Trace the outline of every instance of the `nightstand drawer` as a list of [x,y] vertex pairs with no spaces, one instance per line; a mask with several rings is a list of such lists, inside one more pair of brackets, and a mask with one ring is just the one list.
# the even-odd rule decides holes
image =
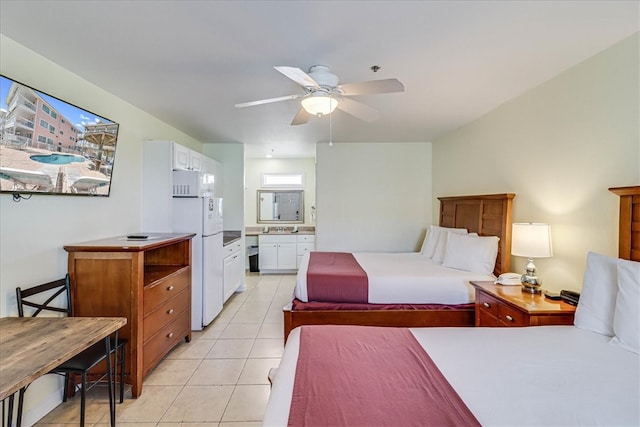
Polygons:
[[498,308],[500,304],[500,301],[482,292],[478,292],[476,298],[476,309],[481,313],[487,314],[495,318],[498,318]]
[[498,320],[508,326],[529,326],[529,316],[525,313],[505,304],[500,304],[498,307]]

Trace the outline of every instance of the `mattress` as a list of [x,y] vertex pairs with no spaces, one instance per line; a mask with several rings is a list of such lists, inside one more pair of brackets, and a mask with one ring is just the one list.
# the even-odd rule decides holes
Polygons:
[[[468,282],[473,280],[480,281],[495,280],[494,275],[486,275],[448,268],[444,267],[419,253],[353,253],[354,257],[367,274],[368,278],[368,302],[374,304],[447,304],[452,305],[472,303],[475,298],[475,292]],[[306,284],[309,259],[309,253],[306,253],[302,259],[297,275],[294,293],[297,298],[304,302],[308,302],[307,288]]]
[[[413,334],[482,425],[523,425],[582,425],[640,425],[640,356],[609,343],[610,338],[596,333],[571,326],[546,326],[523,328],[410,328]],[[281,362],[276,374],[263,421],[264,426],[287,426],[299,345],[299,327],[289,335]]]

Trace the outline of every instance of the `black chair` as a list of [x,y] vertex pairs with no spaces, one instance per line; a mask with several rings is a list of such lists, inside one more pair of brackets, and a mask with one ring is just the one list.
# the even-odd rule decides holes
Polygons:
[[[33,312],[29,315],[34,318],[44,311],[64,313],[68,316],[72,316],[71,297],[69,275],[64,278],[27,289],[16,288],[18,313],[19,317],[25,317],[25,306]],[[48,373],[64,375],[65,379],[63,402],[67,400],[71,382],[77,386],[71,375],[79,375],[81,379],[81,412],[80,425],[84,427],[86,392],[107,377],[106,373],[94,382],[87,382],[87,376],[94,367],[106,359],[105,343],[100,341],[52,370]],[[125,366],[126,340],[117,338],[117,334],[110,338],[111,343],[110,350],[115,360],[112,366],[119,372],[120,404],[124,399],[124,380]],[[23,403],[26,386],[19,391],[17,415],[17,427],[21,426]],[[64,295],[64,303],[62,307],[54,305],[60,295]],[[43,303],[39,301],[46,297]]]

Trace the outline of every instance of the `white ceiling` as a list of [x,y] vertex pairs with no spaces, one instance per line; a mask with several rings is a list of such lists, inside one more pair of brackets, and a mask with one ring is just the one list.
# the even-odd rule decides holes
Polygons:
[[[333,142],[429,142],[478,118],[502,104],[623,39],[639,30],[639,1],[166,1],[20,1],[4,0],[0,2],[0,32],[10,38],[201,141],[206,142],[243,142],[249,157],[262,156],[273,150],[276,157],[314,157],[315,143],[329,140],[329,118],[313,118],[307,125],[289,126],[299,107],[299,99],[241,109],[233,108],[237,103],[298,93],[303,90],[272,67],[283,65],[299,67],[306,71],[314,64],[329,65],[343,83],[397,77],[405,86],[405,93],[362,96],[353,98],[379,110],[382,116],[374,123],[363,122],[339,111],[333,115]],[[382,68],[375,74],[369,69],[374,64]]]

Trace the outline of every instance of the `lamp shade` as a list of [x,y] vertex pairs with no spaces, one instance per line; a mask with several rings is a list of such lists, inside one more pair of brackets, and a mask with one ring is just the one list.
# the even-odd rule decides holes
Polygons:
[[338,105],[338,99],[335,98],[322,93],[318,93],[316,94],[312,94],[303,99],[301,102],[302,107],[310,114],[318,116],[332,113]]
[[512,245],[511,254],[515,256],[519,256],[531,258],[547,258],[553,256],[550,225],[541,223],[514,223],[512,227]]

